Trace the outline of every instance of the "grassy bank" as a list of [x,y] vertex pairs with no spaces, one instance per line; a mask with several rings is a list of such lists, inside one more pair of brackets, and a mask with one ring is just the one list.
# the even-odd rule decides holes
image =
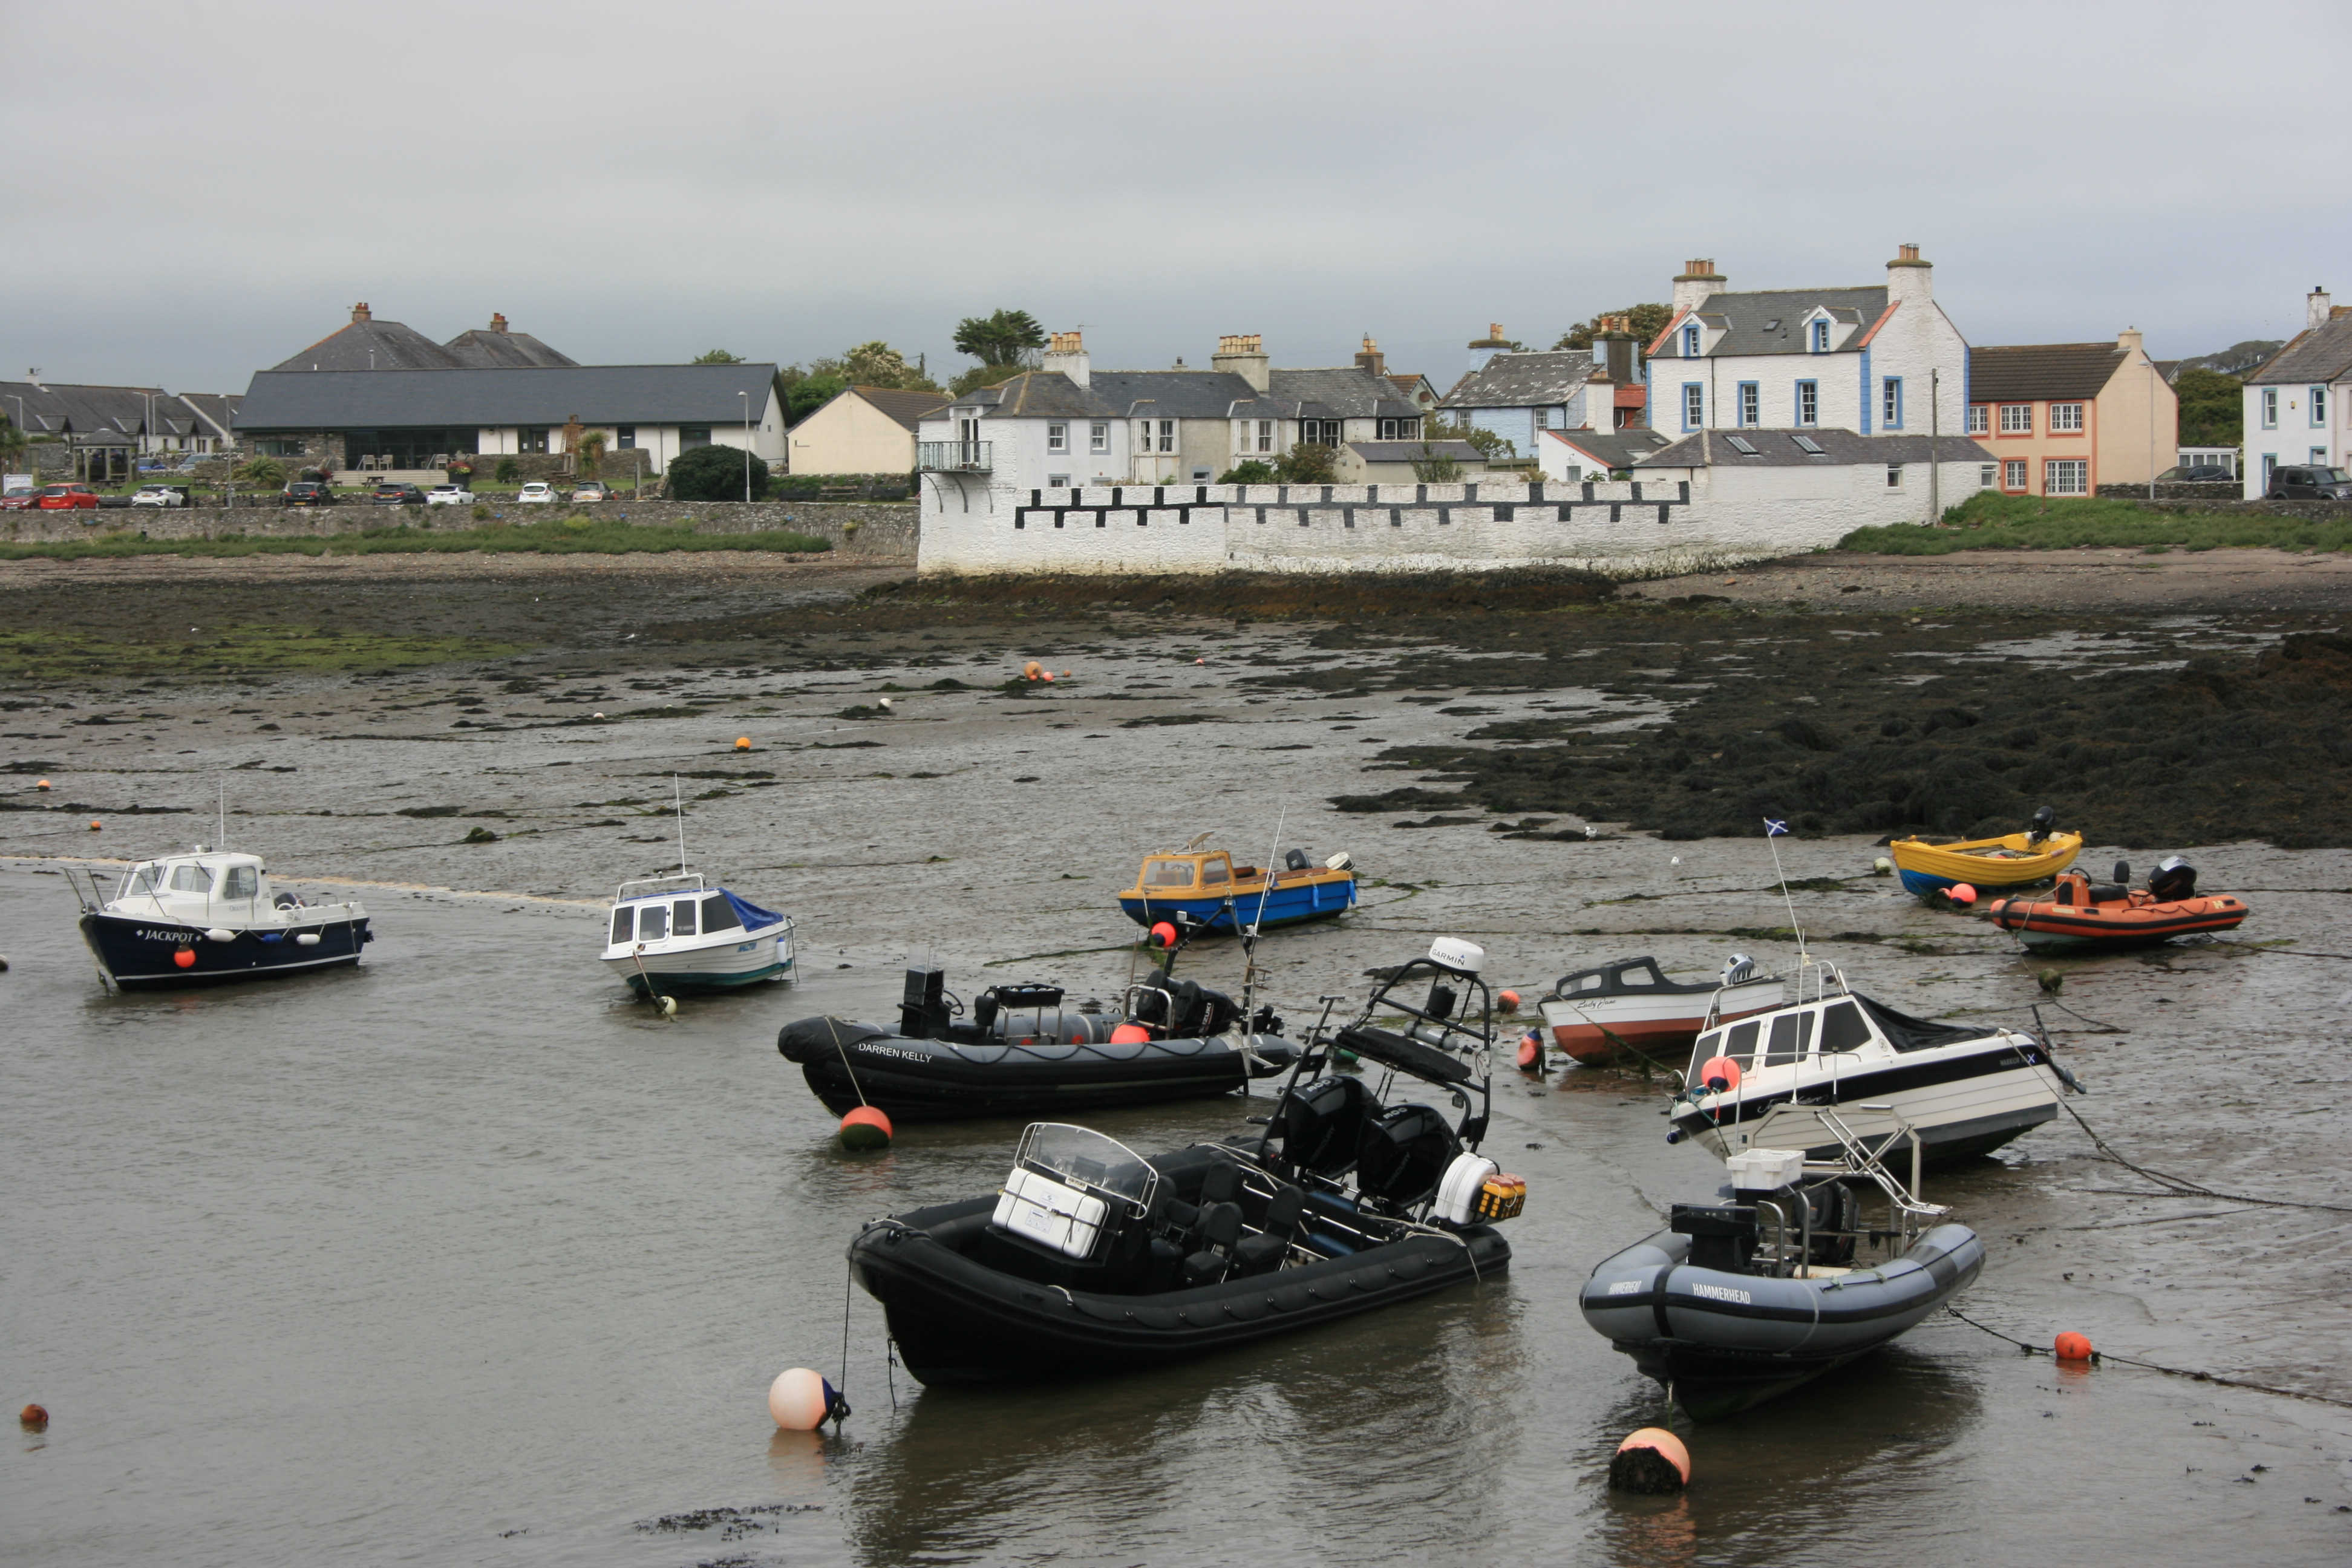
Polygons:
[[[456,661],[497,658],[522,651],[526,644],[515,640],[445,635],[388,635],[378,632],[264,622],[188,627],[184,635],[142,626],[125,636],[64,628],[27,629],[0,628],[0,683],[11,689],[67,683],[93,677],[138,679],[316,674],[414,668]],[[78,721],[96,724],[130,722],[117,716]]]
[[1947,510],[1943,526],[1917,524],[1863,528],[1840,540],[1839,550],[1884,554],[1932,555],[1973,549],[2068,549],[2088,547],[2134,547],[2150,552],[2253,547],[2301,552],[2352,551],[2352,521],[2306,520],[2255,514],[2154,510],[2129,500],[2107,498],[2051,499],[1982,492]]
[[273,536],[233,534],[209,539],[143,539],[126,531],[62,541],[0,542],[0,560],[37,558],[68,560],[161,555],[225,557],[279,554],[335,555],[382,553],[657,553],[682,551],[746,551],[812,552],[830,551],[830,542],[814,536],[782,531],[734,534],[698,533],[689,526],[634,526],[619,521],[576,516],[509,525],[494,524],[442,530],[423,522],[332,536]]

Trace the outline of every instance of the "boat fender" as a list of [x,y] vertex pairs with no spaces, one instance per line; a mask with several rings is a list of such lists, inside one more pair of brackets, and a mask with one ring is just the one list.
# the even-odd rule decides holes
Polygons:
[[196,955],[193,948],[182,947],[173,952],[173,963],[178,968],[186,969],[194,967],[196,962]]
[[298,945],[304,946],[317,946],[320,941],[320,932],[299,932],[295,939]]
[[207,929],[205,933],[207,940],[217,942],[230,942],[236,940],[236,932],[226,928],[215,927]]
[[1480,1155],[1466,1153],[1457,1156],[1449,1166],[1440,1183],[1434,1212],[1438,1217],[1455,1225],[1469,1224],[1482,1188],[1500,1172],[1496,1163]]
[[1737,1061],[1722,1055],[1708,1059],[1701,1068],[1700,1081],[1708,1090],[1719,1093],[1738,1089],[1743,1074]]

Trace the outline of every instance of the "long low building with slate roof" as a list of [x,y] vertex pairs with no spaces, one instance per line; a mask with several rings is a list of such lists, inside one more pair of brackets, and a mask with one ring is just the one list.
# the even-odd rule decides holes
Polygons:
[[201,456],[228,449],[237,398],[210,394],[173,395],[160,387],[98,385],[27,381],[0,382],[0,415],[35,441],[25,460],[47,476],[61,471],[103,483],[131,478],[136,461],[171,455]]
[[2243,384],[2244,496],[2251,500],[2266,495],[2273,470],[2282,466],[2352,467],[2352,307],[2335,307],[2325,289],[2315,289],[2306,299],[2306,327],[2262,366],[2247,376]]

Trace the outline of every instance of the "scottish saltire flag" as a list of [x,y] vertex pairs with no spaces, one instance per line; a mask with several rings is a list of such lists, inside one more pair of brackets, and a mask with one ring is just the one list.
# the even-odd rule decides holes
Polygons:
[[1786,835],[1788,831],[1787,823],[1783,820],[1765,818],[1768,837]]

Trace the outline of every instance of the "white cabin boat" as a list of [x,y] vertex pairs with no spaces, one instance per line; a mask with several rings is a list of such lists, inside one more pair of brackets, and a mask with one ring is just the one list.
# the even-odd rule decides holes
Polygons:
[[671,876],[623,882],[608,911],[608,939],[602,962],[641,996],[690,989],[724,989],[789,977],[794,966],[793,922],[787,917],[756,906],[721,887],[710,886],[700,874],[684,872]]
[[365,910],[355,900],[311,905],[293,891],[274,887],[261,858],[249,854],[211,850],[200,843],[189,852],[130,866],[109,891],[106,873],[86,870],[68,874],[83,908],[79,927],[108,979],[125,988],[175,986],[263,977],[359,963],[361,949],[373,939]]

